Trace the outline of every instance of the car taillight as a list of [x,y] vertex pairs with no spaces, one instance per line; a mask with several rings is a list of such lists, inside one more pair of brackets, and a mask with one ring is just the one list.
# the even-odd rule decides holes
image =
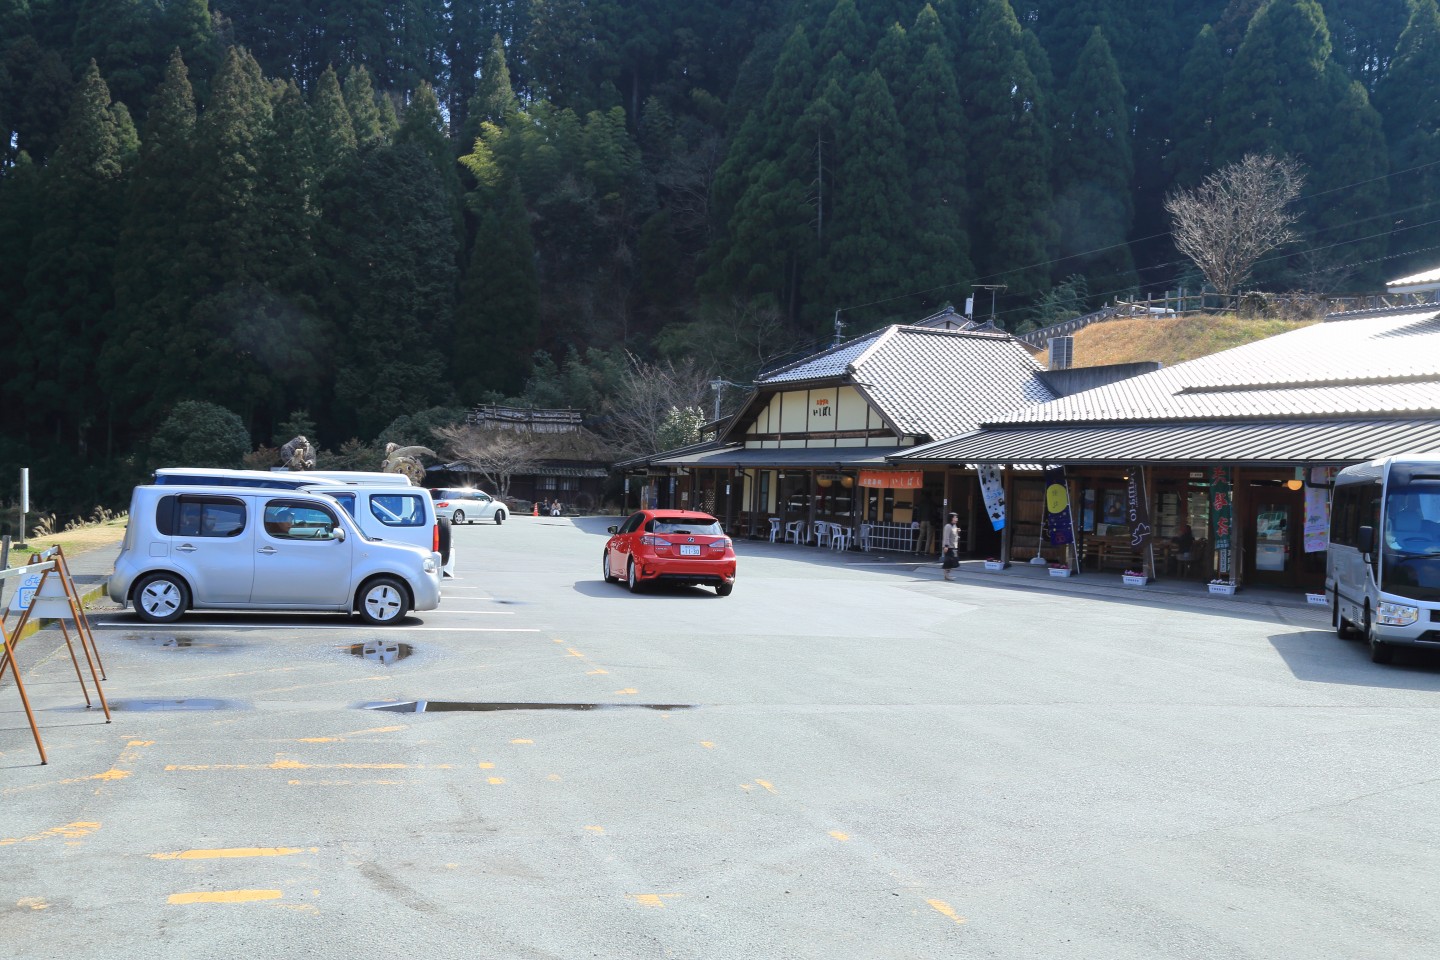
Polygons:
[[641,544],[651,546],[658,550],[668,550],[671,544],[660,536],[646,535],[640,538]]
[[440,509],[448,508],[450,505],[448,501],[439,501],[435,506]]
[[710,548],[714,550],[723,551],[727,549],[731,546],[731,541],[727,538],[725,539],[717,540],[710,543]]
[[432,552],[441,552],[439,528],[438,522],[432,527]]

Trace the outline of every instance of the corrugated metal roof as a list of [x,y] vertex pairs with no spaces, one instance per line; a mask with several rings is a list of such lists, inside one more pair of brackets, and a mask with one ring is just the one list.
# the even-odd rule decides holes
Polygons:
[[1405,289],[1423,286],[1431,286],[1440,285],[1440,268],[1433,268],[1426,271],[1397,279],[1388,281],[1386,285],[1392,292],[1401,292]]
[[678,454],[653,460],[651,465],[658,467],[674,467],[678,466],[722,468],[735,466],[748,467],[820,467],[839,464],[851,467],[860,466],[885,466],[887,457],[911,448],[894,446],[876,447],[796,448],[762,449],[733,445],[719,449]]
[[1440,451],[1440,416],[1422,419],[1364,420],[1336,420],[1106,425],[994,428],[976,431],[896,454],[891,460],[905,465],[933,462],[985,463],[1045,462],[1066,464],[1156,462],[1204,464],[1245,462],[1256,465],[1292,465],[1359,462],[1399,451]]
[[1338,314],[1322,323],[1193,360],[1141,376],[1017,410],[986,422],[1002,425],[1233,419],[1239,417],[1325,416],[1340,413],[1356,416],[1440,410],[1440,306],[1424,310],[1380,311],[1354,315]]

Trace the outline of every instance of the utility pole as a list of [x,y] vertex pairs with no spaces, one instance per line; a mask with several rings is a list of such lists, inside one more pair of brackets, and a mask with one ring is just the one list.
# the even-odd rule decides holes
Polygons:
[[835,310],[834,325],[834,340],[831,347],[837,346],[842,342],[843,336],[844,324],[840,319],[840,315],[841,309]]

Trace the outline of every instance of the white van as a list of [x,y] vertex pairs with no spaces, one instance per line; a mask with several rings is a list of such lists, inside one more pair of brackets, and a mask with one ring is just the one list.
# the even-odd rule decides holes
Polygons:
[[129,524],[107,588],[110,599],[123,606],[132,604],[142,621],[169,624],[190,609],[320,610],[357,613],[372,625],[399,623],[409,610],[431,610],[439,605],[441,577],[436,556],[430,551],[406,544],[370,540],[333,497],[305,490],[263,489],[218,485],[189,486],[165,484],[135,487],[131,497]]
[[357,471],[265,471],[219,468],[192,468],[168,467],[155,470],[155,485],[190,485],[277,489],[304,489],[324,492],[337,498],[370,539],[407,543],[436,553],[443,567],[450,564],[450,531],[447,523],[441,524],[427,489],[413,486],[408,478],[401,474]]
[[1325,585],[1331,597],[1333,627],[1342,638],[1358,637],[1368,643],[1373,662],[1389,663],[1398,644],[1440,649],[1440,516],[1440,456],[1433,454],[1397,455],[1348,467],[1337,474],[1333,494]]

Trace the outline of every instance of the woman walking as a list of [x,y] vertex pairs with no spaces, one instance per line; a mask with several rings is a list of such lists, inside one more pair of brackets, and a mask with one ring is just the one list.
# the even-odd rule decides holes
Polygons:
[[942,566],[944,570],[944,579],[948,581],[952,580],[952,570],[958,566],[959,529],[958,524],[958,514],[951,513],[942,531],[942,539],[941,543],[943,555]]

